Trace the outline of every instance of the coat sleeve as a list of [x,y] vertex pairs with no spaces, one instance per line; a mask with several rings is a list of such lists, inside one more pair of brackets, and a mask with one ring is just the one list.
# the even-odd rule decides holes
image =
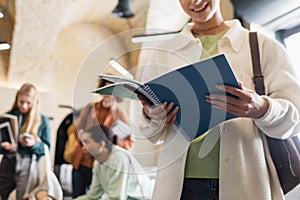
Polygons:
[[[159,121],[151,119],[151,120],[144,115],[142,106],[139,101],[130,101],[130,120],[133,122],[132,126],[133,132],[137,132],[147,138],[150,142],[154,144],[158,144],[162,143],[164,139],[164,135],[166,131],[164,124]],[[140,61],[139,66],[136,70],[136,75],[135,79],[141,82],[144,82],[153,78],[163,73],[160,68],[161,66],[157,64],[152,64],[158,62],[156,59],[156,51],[150,51],[145,53],[147,55],[142,55]]]
[[284,48],[277,42],[262,35],[258,35],[259,39],[260,52],[262,67],[262,72],[264,76],[266,91],[266,96],[263,97],[269,102],[269,109],[262,118],[254,120],[257,126],[267,135],[271,137],[284,139],[290,136],[292,136],[300,132],[299,116],[300,104],[300,91],[299,76],[288,55]]

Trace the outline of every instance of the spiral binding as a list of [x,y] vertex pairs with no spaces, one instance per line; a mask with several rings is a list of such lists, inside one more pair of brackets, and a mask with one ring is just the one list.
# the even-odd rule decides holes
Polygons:
[[148,98],[154,105],[158,105],[162,103],[161,102],[160,100],[148,85],[144,85],[143,87],[138,88],[139,93],[140,92]]
[[[139,93],[140,92],[148,98],[154,105],[158,105],[162,103],[161,101],[153,91],[150,86],[146,85],[145,85],[142,87],[138,88]],[[183,129],[180,126],[180,125],[176,120],[174,124],[180,129]]]

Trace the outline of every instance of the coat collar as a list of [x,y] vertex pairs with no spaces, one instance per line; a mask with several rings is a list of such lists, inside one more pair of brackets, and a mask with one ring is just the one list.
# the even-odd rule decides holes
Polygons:
[[248,30],[247,30],[241,26],[241,23],[237,20],[232,20],[228,21],[225,21],[226,25],[228,25],[230,28],[227,33],[223,36],[222,40],[226,39],[227,37],[230,42],[231,48],[236,52],[238,52],[241,48],[244,43],[244,40],[247,38],[248,34]]
[[[228,25],[230,28],[226,34],[224,35],[220,41],[221,42],[227,39],[229,42],[232,49],[236,52],[238,52],[242,46],[243,42],[246,38],[247,34],[247,30],[241,26],[240,22],[237,20],[232,20],[228,21],[225,21],[226,25]],[[189,23],[184,27],[180,33],[176,35],[173,39],[166,41],[168,43],[167,47],[170,51],[171,52],[176,52],[183,49],[187,47],[192,43],[197,43],[197,42],[201,45],[201,41],[200,43],[198,42],[199,40],[194,37],[191,31],[192,27],[193,27],[193,23]]]

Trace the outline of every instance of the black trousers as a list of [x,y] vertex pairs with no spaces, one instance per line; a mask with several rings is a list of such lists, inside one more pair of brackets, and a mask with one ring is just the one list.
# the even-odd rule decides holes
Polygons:
[[3,200],[7,200],[11,192],[15,189],[16,189],[16,200],[22,200],[26,188],[29,175],[29,170],[31,162],[31,158],[21,157],[19,159],[14,155],[4,155],[1,161],[0,166],[0,195],[2,199]]
[[0,195],[2,199],[3,200],[9,199],[8,198],[9,194],[11,193],[16,186],[14,179],[15,174],[16,158],[17,157],[12,156],[10,157],[4,156],[0,164]]
[[185,178],[184,180],[182,192],[181,196],[181,200],[218,200],[219,198],[219,179],[211,179],[189,178]]

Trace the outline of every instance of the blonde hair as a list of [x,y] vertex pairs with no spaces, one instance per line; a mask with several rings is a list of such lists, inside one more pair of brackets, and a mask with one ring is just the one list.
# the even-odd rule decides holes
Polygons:
[[21,128],[21,133],[29,133],[33,135],[37,140],[38,136],[38,129],[40,125],[41,121],[40,109],[39,102],[39,94],[35,86],[29,83],[24,83],[18,91],[16,95],[15,100],[13,106],[11,110],[17,109],[18,107],[18,98],[22,95],[28,96],[32,98],[33,99],[33,103],[31,108],[29,111],[25,122]]

